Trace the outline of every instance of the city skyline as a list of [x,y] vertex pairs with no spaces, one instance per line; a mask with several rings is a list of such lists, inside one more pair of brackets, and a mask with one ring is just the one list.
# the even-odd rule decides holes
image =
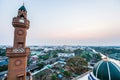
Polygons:
[[1,0],[0,3],[1,16],[0,21],[0,37],[1,37],[0,41],[0,45],[12,45],[14,36],[13,35],[13,31],[14,29],[12,25],[12,18],[17,15],[18,8],[24,3],[28,13],[28,18],[31,22],[30,26],[30,30],[28,30],[27,39],[27,45],[79,45],[92,46],[90,45],[97,46],[114,46],[112,45],[120,46],[120,21],[120,4],[119,6],[120,1],[118,0],[107,0],[103,1],[99,0],[90,0],[92,1],[84,0],[85,1],[79,0],[58,0],[60,1],[52,0],[46,0],[42,1],[36,0],[38,1],[28,0],[10,0],[12,1],[6,0]]

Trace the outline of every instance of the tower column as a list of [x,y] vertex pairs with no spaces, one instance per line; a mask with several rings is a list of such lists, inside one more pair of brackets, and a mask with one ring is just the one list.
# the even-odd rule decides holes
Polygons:
[[26,45],[26,41],[27,29],[29,29],[29,23],[30,23],[28,19],[27,21],[27,12],[24,6],[24,5],[19,8],[17,17],[14,17],[12,23],[13,27],[15,28],[14,33],[14,40],[13,47],[11,48],[7,48],[6,50],[6,54],[9,58],[8,71],[8,75],[7,80],[26,80],[26,74],[27,62],[27,58],[30,52],[30,48],[27,48]]

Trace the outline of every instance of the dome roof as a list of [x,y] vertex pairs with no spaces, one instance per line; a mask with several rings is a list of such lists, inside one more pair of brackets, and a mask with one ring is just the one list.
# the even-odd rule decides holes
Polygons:
[[120,67],[116,64],[110,61],[104,61],[102,60],[100,61],[95,65],[93,69],[93,73],[95,77],[101,80],[120,80]]
[[20,7],[19,10],[27,11],[26,10],[26,9],[24,5]]

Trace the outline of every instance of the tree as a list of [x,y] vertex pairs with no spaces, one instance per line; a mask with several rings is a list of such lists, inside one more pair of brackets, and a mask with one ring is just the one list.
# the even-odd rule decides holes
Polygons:
[[49,55],[47,54],[48,55],[38,56],[39,62],[41,59],[45,60],[49,59]]
[[6,50],[1,48],[0,49],[0,56],[5,56]]
[[84,51],[80,49],[76,49],[75,51],[74,49],[74,52],[76,56],[80,56],[80,54]]
[[71,78],[69,77],[73,74],[69,71],[64,71],[63,73],[66,77]]
[[[85,60],[89,62],[92,58],[92,55],[89,55],[91,54],[87,51],[83,51],[82,54],[80,54],[81,57],[85,59],[87,59]],[[90,53],[92,54],[94,53]]]
[[0,66],[0,72],[5,71],[8,69],[8,65],[2,65],[4,66]]
[[46,80],[47,74],[43,71],[40,72],[33,76],[33,80]]
[[71,71],[75,72],[77,74],[81,74],[87,71],[88,62],[84,59],[78,56],[76,57],[70,58],[67,62],[67,66],[69,67]]
[[101,55],[99,54],[94,54],[93,57],[94,61],[95,59],[96,61],[97,62],[101,60]]
[[53,80],[57,80],[57,76],[56,75],[52,75],[51,78]]
[[40,69],[44,67],[45,65],[45,63],[41,62],[43,63],[38,63],[37,65],[39,68]]

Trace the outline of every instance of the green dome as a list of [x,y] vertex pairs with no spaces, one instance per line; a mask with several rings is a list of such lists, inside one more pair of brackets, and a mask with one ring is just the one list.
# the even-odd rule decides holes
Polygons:
[[27,11],[26,10],[26,9],[24,5],[20,7],[19,10]]
[[120,80],[120,67],[116,64],[110,61],[104,61],[102,60],[100,61],[95,65],[93,69],[93,73],[95,77],[101,80]]

